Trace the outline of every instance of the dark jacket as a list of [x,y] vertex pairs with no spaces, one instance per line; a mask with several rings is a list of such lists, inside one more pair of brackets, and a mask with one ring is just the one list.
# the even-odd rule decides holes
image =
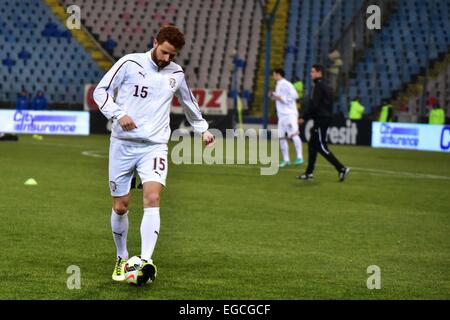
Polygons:
[[32,106],[34,110],[43,110],[47,109],[48,104],[46,99],[45,96],[35,96],[32,101]]
[[16,110],[26,110],[30,109],[30,103],[29,99],[25,96],[21,95],[17,95],[16,102]]
[[333,104],[333,93],[330,87],[329,87],[324,83],[323,78],[319,78],[314,80],[314,84],[313,88],[312,95],[309,105],[306,109],[303,114],[303,118],[307,119],[320,120],[330,120],[332,116]]

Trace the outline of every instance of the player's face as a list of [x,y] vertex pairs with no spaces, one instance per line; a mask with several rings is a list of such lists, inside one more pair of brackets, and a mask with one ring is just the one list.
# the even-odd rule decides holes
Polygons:
[[170,62],[174,60],[174,59],[178,53],[178,50],[172,45],[169,42],[165,41],[161,44],[159,44],[155,41],[154,59],[159,68],[163,68],[170,64]]
[[318,78],[322,77],[322,73],[318,71],[314,68],[312,68],[311,71],[310,75],[311,75],[312,80],[314,80]]

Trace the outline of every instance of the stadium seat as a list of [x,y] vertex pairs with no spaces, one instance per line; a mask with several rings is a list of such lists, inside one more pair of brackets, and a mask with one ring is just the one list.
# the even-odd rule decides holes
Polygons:
[[[105,41],[109,35],[118,43],[112,53],[117,59],[126,54],[148,50],[148,45],[163,24],[172,23],[180,27],[186,35],[186,45],[176,60],[185,67],[186,76],[189,80],[192,87],[206,86],[230,89],[231,83],[231,72],[233,65],[233,50],[237,50],[241,58],[246,61],[246,68],[240,72],[238,83],[241,91],[253,89],[257,65],[262,15],[258,1],[234,0],[217,0],[205,2],[200,0],[189,1],[177,0],[166,2],[133,0],[128,2],[113,0],[106,2],[96,1],[88,2],[81,0],[62,0],[63,5],[75,4],[86,7],[90,13],[83,22],[91,29],[93,34],[101,41]],[[242,18],[244,14],[252,19]]]
[[[299,76],[305,82],[305,89],[308,93],[310,89],[309,72],[312,64],[317,58],[317,51],[328,53],[351,21],[354,14],[360,9],[363,4],[362,0],[352,1],[320,0],[305,0],[303,1],[291,1],[290,4],[288,29],[289,33],[287,46],[295,46],[297,50],[294,54],[286,51],[284,68],[286,72],[286,77],[291,80],[295,76]],[[317,30],[321,30],[317,37]],[[302,60],[306,63],[297,63]],[[325,20],[327,16],[329,20]],[[321,41],[317,41],[320,37]]]
[[[372,46],[367,48],[365,54],[366,58],[362,60],[354,66],[354,81],[349,81],[357,87],[350,86],[347,91],[343,90],[338,92],[347,97],[339,101],[341,111],[347,107],[341,103],[347,102],[354,95],[356,91],[364,88],[365,80],[374,81],[373,86],[381,88],[381,95],[373,95],[373,105],[368,106],[367,111],[371,112],[372,106],[378,106],[383,98],[391,98],[397,91],[401,90],[441,55],[449,52],[450,39],[448,38],[450,1],[434,1],[436,8],[432,7],[432,1],[416,1],[413,6],[409,0],[398,0],[397,9],[390,17],[388,22],[383,27],[380,32],[375,35]],[[428,15],[432,15],[433,23],[429,24]],[[375,74],[375,79],[370,75]],[[442,14],[431,14],[438,12]]]
[[[24,87],[29,91],[34,91],[33,87],[42,89],[45,82],[45,92],[50,103],[71,103],[83,104],[84,90],[79,90],[71,95],[66,93],[67,88],[74,87],[79,83],[85,84],[97,82],[102,72],[90,56],[71,36],[70,32],[66,30],[64,24],[58,20],[44,3],[32,0],[10,0],[7,5],[1,0],[0,11],[1,29],[6,36],[0,36],[1,59],[4,59],[4,53],[9,53],[11,57],[17,57],[24,48],[31,54],[29,59],[17,59],[14,67],[17,72],[5,74],[5,84],[13,81],[17,83],[16,88]],[[63,77],[63,70],[69,74],[75,70],[80,72],[78,77]],[[43,30],[52,31],[46,33],[46,41],[42,35]],[[63,83],[69,85],[66,87],[59,87],[57,83]],[[15,98],[16,93],[12,91],[9,96]],[[89,63],[80,63],[84,61]]]

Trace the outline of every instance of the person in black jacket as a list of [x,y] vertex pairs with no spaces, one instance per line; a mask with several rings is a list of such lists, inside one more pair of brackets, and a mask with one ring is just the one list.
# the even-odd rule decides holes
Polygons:
[[302,180],[313,180],[313,173],[318,152],[335,167],[338,172],[339,181],[343,182],[350,170],[338,161],[331,151],[328,148],[326,140],[327,130],[330,125],[332,115],[333,91],[323,82],[323,76],[324,66],[317,64],[312,66],[311,77],[314,83],[312,91],[311,100],[309,106],[304,112],[302,118],[299,119],[299,124],[302,125],[306,119],[310,118],[314,120],[314,124],[310,140],[308,146],[309,153],[308,166],[305,173],[304,173],[297,177]]

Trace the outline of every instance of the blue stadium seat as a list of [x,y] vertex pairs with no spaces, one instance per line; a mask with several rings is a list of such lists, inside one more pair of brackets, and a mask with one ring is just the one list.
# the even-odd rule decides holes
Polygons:
[[[98,81],[103,72],[96,64],[85,50],[73,39],[59,39],[53,38],[44,40],[41,33],[49,21],[57,25],[58,30],[65,31],[65,26],[53,14],[43,2],[31,0],[11,0],[7,1],[0,1],[0,48],[2,57],[8,53],[13,57],[17,57],[18,53],[24,48],[31,53],[31,58],[26,62],[18,58],[12,74],[2,72],[2,80],[6,83],[13,81],[17,83],[16,88],[26,86],[29,92],[32,88],[43,88],[45,83],[45,89],[49,102],[60,102],[83,103],[84,88],[77,87],[78,91],[73,91],[74,86],[68,86],[73,92],[65,97],[66,88],[58,86],[58,83],[69,84],[71,80],[63,76],[63,69],[66,74],[76,71],[77,75],[75,83],[90,83],[94,80]],[[15,97],[15,92],[10,92],[10,97]],[[72,99],[75,94],[76,99]]]
[[[368,86],[364,80],[372,81],[378,89],[373,89],[379,92],[378,96],[374,90],[372,96],[373,105],[379,105],[381,99],[391,97],[395,91],[400,90],[416,76],[420,74],[422,68],[427,67],[431,61],[437,59],[441,53],[449,53],[450,40],[449,36],[450,24],[449,18],[450,6],[450,1],[435,1],[436,8],[433,12],[442,14],[433,14],[433,24],[428,23],[427,12],[431,13],[430,1],[415,1],[413,6],[411,0],[398,0],[398,9],[378,34],[374,37],[373,46],[366,50],[364,59],[355,66],[354,71],[356,75],[354,79],[350,79],[350,86],[347,92],[341,92],[345,97],[354,95],[358,90],[363,91],[374,86]],[[432,37],[429,45],[428,41],[428,35]],[[342,103],[343,98],[338,103]]]

